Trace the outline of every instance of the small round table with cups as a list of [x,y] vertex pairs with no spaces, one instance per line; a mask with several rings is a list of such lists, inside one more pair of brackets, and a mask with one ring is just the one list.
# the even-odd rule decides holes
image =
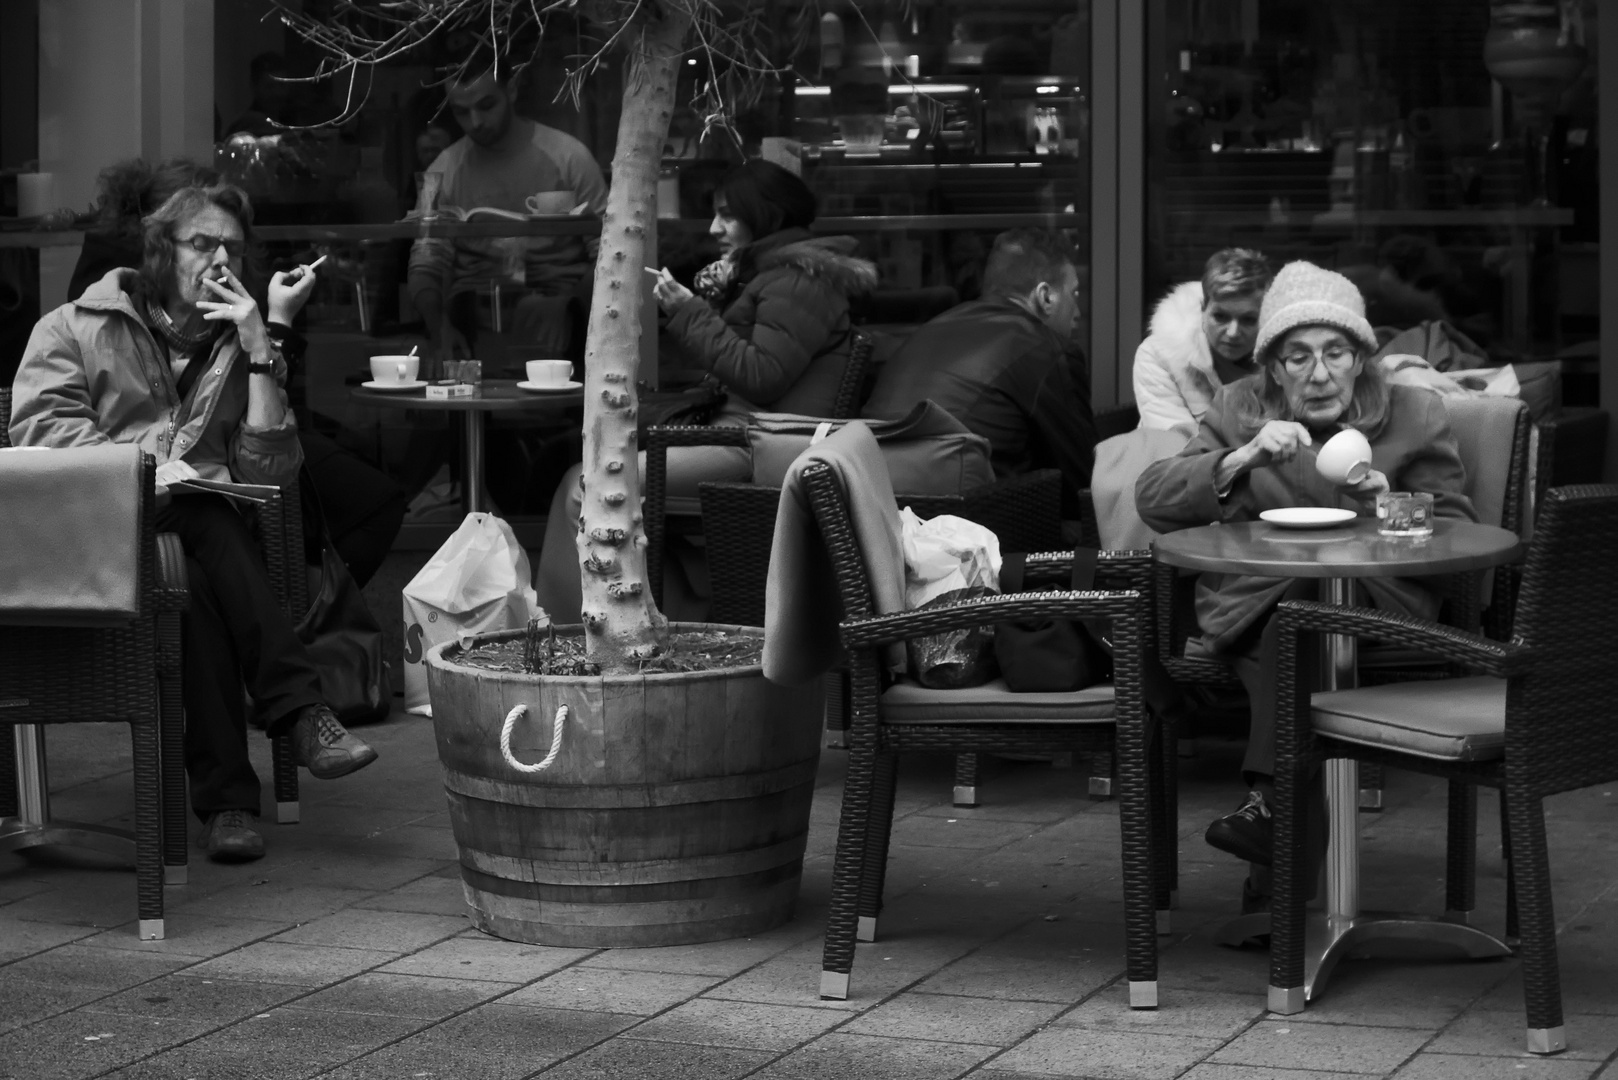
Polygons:
[[445,398],[425,397],[425,383],[415,383],[395,389],[374,389],[374,385],[352,389],[351,394],[354,403],[372,407],[460,413],[464,421],[462,476],[463,509],[466,513],[483,512],[489,505],[484,486],[485,472],[484,436],[487,416],[494,413],[505,416],[559,414],[583,405],[583,386],[573,381],[544,386],[508,379],[484,379],[472,396]]

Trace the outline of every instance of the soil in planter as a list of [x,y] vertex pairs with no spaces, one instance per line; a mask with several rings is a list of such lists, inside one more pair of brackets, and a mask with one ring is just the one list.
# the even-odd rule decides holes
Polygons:
[[[456,654],[454,662],[486,670],[516,673],[575,676],[600,674],[599,666],[586,660],[584,638],[577,634],[551,636],[541,629],[531,645],[522,638],[483,642]],[[691,672],[754,666],[761,662],[763,639],[759,634],[717,630],[671,632],[665,653],[641,664],[640,670],[649,673]],[[532,665],[526,658],[531,647],[535,661]]]

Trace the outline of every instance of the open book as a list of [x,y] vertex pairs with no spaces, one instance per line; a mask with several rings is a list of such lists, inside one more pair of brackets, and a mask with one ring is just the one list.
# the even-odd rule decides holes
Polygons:
[[273,486],[241,483],[230,481],[213,480],[200,477],[192,477],[184,479],[172,481],[167,484],[171,492],[182,493],[186,490],[215,493],[257,504],[263,504],[279,494],[280,488]]

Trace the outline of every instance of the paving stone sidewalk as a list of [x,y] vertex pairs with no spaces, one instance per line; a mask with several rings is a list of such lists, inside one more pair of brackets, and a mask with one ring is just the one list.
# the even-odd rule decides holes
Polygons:
[[[844,760],[838,751],[824,753],[799,911],[791,924],[754,938],[679,948],[598,951],[513,944],[473,931],[466,920],[429,720],[401,715],[363,732],[383,753],[378,765],[340,782],[305,781],[302,824],[266,827],[269,856],[245,867],[192,861],[190,884],[167,890],[168,939],[144,944],[135,937],[133,874],[80,861],[0,855],[0,1078],[452,1078],[458,1080],[759,1077],[763,1080],[1023,1080],[1034,1077],[1223,1080],[1357,1078],[1618,1078],[1618,794],[1598,788],[1552,799],[1549,817],[1570,1050],[1550,1059],[1523,1053],[1519,963],[1345,962],[1307,1013],[1282,1019],[1265,1013],[1266,955],[1212,944],[1212,930],[1235,910],[1243,868],[1201,843],[1202,827],[1239,802],[1237,745],[1203,740],[1198,757],[1181,762],[1182,885],[1173,936],[1161,939],[1161,1008],[1137,1013],[1125,1007],[1116,806],[1084,798],[1084,769],[989,759],[976,811],[950,806],[951,761],[920,757],[903,765],[882,941],[860,946],[848,1002],[817,1000],[821,939]],[[1441,909],[1444,789],[1425,778],[1393,773],[1383,814],[1363,817],[1366,908]],[[132,809],[126,728],[81,725],[49,733],[56,816],[127,824]],[[1492,793],[1480,806],[1480,925],[1502,926],[1503,886]],[[267,748],[255,739],[261,776],[269,776]]]

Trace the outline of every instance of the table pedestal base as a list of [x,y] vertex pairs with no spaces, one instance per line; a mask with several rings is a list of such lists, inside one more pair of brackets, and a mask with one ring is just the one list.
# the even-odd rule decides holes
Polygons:
[[[1340,959],[1407,958],[1415,954],[1425,959],[1494,959],[1512,955],[1512,949],[1499,939],[1475,927],[1444,918],[1391,912],[1369,912],[1348,919],[1317,911],[1306,913],[1304,986],[1290,988],[1268,987],[1268,1010],[1285,1016],[1303,1011],[1306,1003],[1315,999]],[[1256,913],[1233,920],[1221,927],[1215,938],[1220,944],[1238,944],[1269,933],[1269,914]]]
[[134,866],[136,860],[135,837],[127,831],[88,824],[65,821],[32,822],[16,817],[0,818],[0,851],[22,850],[41,846],[68,846],[85,849],[116,858]]
[[1268,987],[1268,1007],[1271,1012],[1290,1014],[1302,1011],[1306,1002],[1314,1000],[1340,959],[1405,958],[1414,953],[1426,958],[1461,959],[1494,959],[1513,955],[1506,943],[1475,927],[1437,917],[1385,912],[1365,913],[1352,918],[1333,917],[1321,912],[1307,915],[1304,984],[1301,988]]

